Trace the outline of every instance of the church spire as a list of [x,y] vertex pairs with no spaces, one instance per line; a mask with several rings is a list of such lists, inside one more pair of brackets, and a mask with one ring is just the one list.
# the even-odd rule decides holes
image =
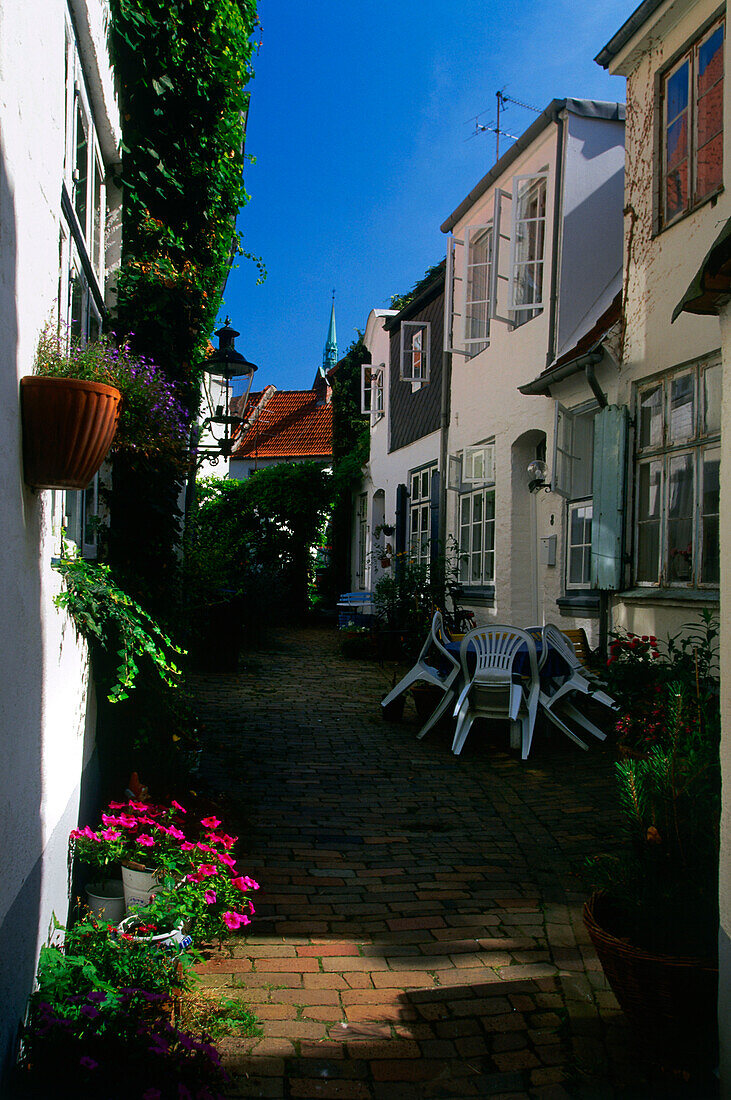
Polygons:
[[333,297],[328,333],[323,354],[323,373],[325,373],[337,364],[338,356],[334,306],[335,290],[332,291]]

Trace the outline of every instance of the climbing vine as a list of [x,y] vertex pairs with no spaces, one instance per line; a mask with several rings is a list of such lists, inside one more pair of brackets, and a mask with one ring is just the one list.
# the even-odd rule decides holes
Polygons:
[[[117,279],[116,329],[127,335],[134,350],[154,360],[175,384],[190,421],[198,410],[201,362],[220,307],[222,291],[232,259],[244,249],[235,228],[236,214],[248,199],[243,182],[245,125],[255,44],[252,37],[258,25],[255,0],[112,0],[111,50],[120,85],[122,124],[123,255]],[[138,574],[141,582],[138,592],[155,587],[167,594],[176,571],[175,549],[179,536],[178,498],[185,472],[180,463],[154,464],[140,458],[116,463],[110,500],[111,524],[109,553],[124,575]]]

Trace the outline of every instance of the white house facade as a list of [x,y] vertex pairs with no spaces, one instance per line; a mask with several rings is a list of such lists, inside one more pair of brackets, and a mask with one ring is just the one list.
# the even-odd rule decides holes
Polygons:
[[61,580],[52,567],[63,523],[76,543],[94,542],[84,517],[95,506],[94,489],[81,494],[29,490],[23,480],[19,379],[31,373],[39,334],[46,323],[68,325],[73,334],[86,337],[98,333],[104,311],[108,277],[119,252],[119,198],[108,173],[119,161],[120,128],[112,73],[106,47],[109,12],[104,0],[71,0],[68,4],[13,4],[0,6],[0,324],[3,334],[0,368],[0,438],[5,476],[0,502],[0,520],[4,534],[0,706],[4,751],[0,788],[0,1073],[12,1062],[16,1033],[33,983],[39,948],[46,939],[54,914],[63,921],[68,910],[67,842],[93,778],[95,705],[86,647],[77,637],[70,619],[52,605]]

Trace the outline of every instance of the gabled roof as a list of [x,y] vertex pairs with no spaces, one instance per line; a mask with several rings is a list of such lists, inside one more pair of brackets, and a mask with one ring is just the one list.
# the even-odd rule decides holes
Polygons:
[[264,406],[258,409],[262,393],[249,394],[245,413],[250,422],[234,449],[232,457],[236,459],[255,456],[262,458],[319,458],[330,457],[332,453],[332,432],[333,416],[332,405],[323,403],[315,391],[275,391]]
[[594,59],[601,66],[606,70],[617,55],[660,7],[664,0],[644,0],[640,4]]
[[625,107],[623,103],[568,98],[553,100],[531,125],[514,143],[475,187],[442,225],[441,230],[446,233],[452,230],[462,217],[474,204],[506,171],[519,155],[529,147],[549,124],[556,121],[561,113],[565,110],[577,115],[616,121],[625,121]]

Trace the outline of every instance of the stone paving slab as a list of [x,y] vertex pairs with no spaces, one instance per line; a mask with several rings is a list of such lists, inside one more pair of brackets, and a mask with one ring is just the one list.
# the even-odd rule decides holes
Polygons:
[[385,724],[378,701],[391,686],[392,669],[340,657],[336,631],[313,628],[273,632],[265,648],[244,657],[237,675],[200,675],[195,685],[203,727],[202,781],[222,798],[241,840],[240,869],[261,882],[250,936],[233,937],[200,966],[202,985],[248,1002],[262,1021],[262,1038],[228,1038],[220,1042],[234,1097],[370,1100],[487,1097],[495,1098],[636,1097],[666,1096],[643,1077],[623,1021],[582,926],[583,862],[617,832],[610,745],[593,742],[585,753],[561,737],[538,729],[527,763],[509,751],[506,727],[476,724],[460,757],[452,756],[448,729],[415,740],[418,724],[412,710],[402,724]]

